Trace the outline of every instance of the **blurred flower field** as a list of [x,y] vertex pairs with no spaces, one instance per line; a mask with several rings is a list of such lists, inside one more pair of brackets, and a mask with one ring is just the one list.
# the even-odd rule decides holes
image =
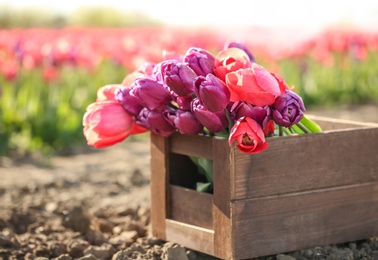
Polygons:
[[[226,41],[233,41],[216,31],[178,29],[170,29],[162,27],[136,28],[118,29],[71,28],[59,29],[18,29],[0,30],[0,155],[24,155],[37,151],[45,155],[60,153],[69,153],[74,149],[87,146],[82,131],[82,118],[86,108],[95,99],[98,88],[108,84],[119,84],[127,74],[134,70],[145,61],[160,62],[163,52],[184,53],[189,47],[194,46],[206,49],[215,53],[222,49]],[[294,43],[288,48],[277,48],[281,43],[262,44],[253,41],[254,37],[252,32],[249,41],[244,43],[253,53],[259,63],[274,72],[281,74],[289,85],[294,85],[297,92],[302,96],[307,107],[316,106],[333,106],[344,104],[378,103],[378,33],[340,30],[328,30],[309,40],[298,44]]]

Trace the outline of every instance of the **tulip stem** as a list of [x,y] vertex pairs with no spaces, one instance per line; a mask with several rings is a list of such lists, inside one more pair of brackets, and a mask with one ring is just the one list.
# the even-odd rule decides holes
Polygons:
[[283,136],[283,127],[281,126],[278,127],[279,131],[279,136]]
[[313,133],[311,131],[300,122],[296,123],[296,124],[300,129],[306,133]]
[[228,121],[229,125],[228,123],[228,131],[230,132],[234,124],[229,111],[226,109],[224,109],[224,112]]

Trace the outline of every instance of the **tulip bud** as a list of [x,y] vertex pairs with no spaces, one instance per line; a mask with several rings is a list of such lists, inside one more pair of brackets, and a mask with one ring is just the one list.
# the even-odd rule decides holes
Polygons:
[[203,126],[198,120],[190,111],[186,111],[179,109],[172,112],[167,112],[166,116],[167,116],[170,121],[179,131],[182,135],[183,134],[193,135],[201,133],[203,129]]
[[162,111],[150,110],[147,108],[143,108],[140,113],[136,119],[136,122],[141,126],[150,129],[150,131],[156,134],[166,137],[170,136],[176,130],[172,123],[171,123],[165,115],[165,114],[169,113],[167,111],[163,110]]
[[206,78],[202,76],[198,77],[195,83],[195,92],[201,103],[205,106],[208,111],[213,112],[223,111],[229,103],[230,99],[230,92],[225,83],[218,78],[212,74],[207,74]]
[[161,64],[161,70],[164,82],[170,89],[180,96],[185,96],[190,95],[193,91],[193,87],[194,81],[197,76],[195,72],[187,65],[183,63],[178,62],[174,60],[169,60]]
[[224,112],[223,111],[219,112],[211,112],[206,109],[200,102],[198,98],[195,98],[192,102],[192,111],[201,124],[207,128],[210,132],[220,132],[224,130],[228,125],[228,120]]
[[189,96],[179,97],[176,98],[176,102],[179,108],[183,110],[190,111],[191,109],[191,103],[193,99],[192,95],[187,95]]
[[189,67],[192,68],[195,73],[199,76],[205,76],[208,74],[213,73],[215,58],[211,53],[203,49],[193,47],[189,49],[184,57],[184,62],[188,63]]
[[161,109],[167,105],[171,101],[171,97],[169,92],[167,88],[166,88],[161,84],[154,80],[150,78],[137,78],[131,86],[130,95],[136,98],[139,103],[143,106],[151,110]]
[[297,94],[291,90],[287,90],[286,93],[281,95],[276,98],[275,102],[272,107],[273,115],[273,121],[280,126],[289,127],[299,122],[304,116],[305,108],[302,98]]
[[230,110],[230,114],[232,119],[235,121],[244,116],[247,117],[254,119],[263,129],[265,129],[272,117],[271,112],[271,108],[268,106],[261,107],[259,106],[254,106],[251,104],[247,103],[243,101],[238,101],[233,104],[233,105]]
[[242,50],[246,53],[247,53],[248,56],[251,62],[255,62],[255,59],[252,53],[244,44],[236,42],[230,42],[225,44],[224,49],[233,48],[238,48]]
[[143,108],[143,106],[139,104],[138,99],[131,95],[130,94],[130,90],[132,89],[125,87],[121,87],[123,88],[117,88],[114,93],[115,100],[119,102],[124,109],[130,114],[134,116],[137,116],[142,108]]
[[87,108],[82,120],[84,128],[83,132],[88,144],[97,148],[102,148],[110,146],[120,142],[127,138],[132,133],[135,122],[133,117],[126,112],[119,103],[113,100],[107,100],[105,101],[100,101],[90,104]]

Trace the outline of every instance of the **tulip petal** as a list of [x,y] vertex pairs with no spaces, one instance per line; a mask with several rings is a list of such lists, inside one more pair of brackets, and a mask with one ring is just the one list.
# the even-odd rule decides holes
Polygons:
[[281,93],[280,87],[278,82],[276,78],[269,73],[271,72],[269,72],[261,66],[254,63],[252,67],[253,70],[255,74],[255,76],[258,86],[260,86],[262,90],[263,90],[276,96],[279,96]]

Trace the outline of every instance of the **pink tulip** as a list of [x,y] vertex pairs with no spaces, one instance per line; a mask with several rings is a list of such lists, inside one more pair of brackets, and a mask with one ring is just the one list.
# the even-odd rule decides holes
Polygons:
[[274,102],[276,97],[280,95],[281,93],[279,82],[277,80],[274,76],[261,66],[255,63],[254,62],[252,68],[241,69],[237,71],[228,73],[226,76],[226,86],[230,89],[231,95],[230,101],[237,101],[242,100],[253,105],[257,106],[261,106],[272,105]]
[[115,96],[114,94],[116,90],[123,87],[123,85],[119,84],[110,84],[102,87],[97,90],[97,97],[96,101],[102,101],[111,100],[115,100]]
[[98,148],[104,148],[113,145],[122,141],[128,137],[133,132],[135,123],[134,118],[125,111],[119,103],[115,101],[108,100],[106,101],[100,101],[90,104],[87,108],[83,118],[83,125],[84,127],[83,132],[88,145]]
[[230,131],[229,142],[230,146],[235,140],[237,143],[237,148],[244,153],[253,154],[261,152],[268,148],[268,144],[265,140],[265,136],[263,130],[259,124],[254,120],[248,117],[242,117],[238,119]]
[[220,52],[215,56],[214,71],[215,75],[222,80],[225,81],[226,74],[230,72],[234,72],[240,69],[249,68],[251,68],[251,63],[247,53],[241,49],[239,48],[229,48]]

